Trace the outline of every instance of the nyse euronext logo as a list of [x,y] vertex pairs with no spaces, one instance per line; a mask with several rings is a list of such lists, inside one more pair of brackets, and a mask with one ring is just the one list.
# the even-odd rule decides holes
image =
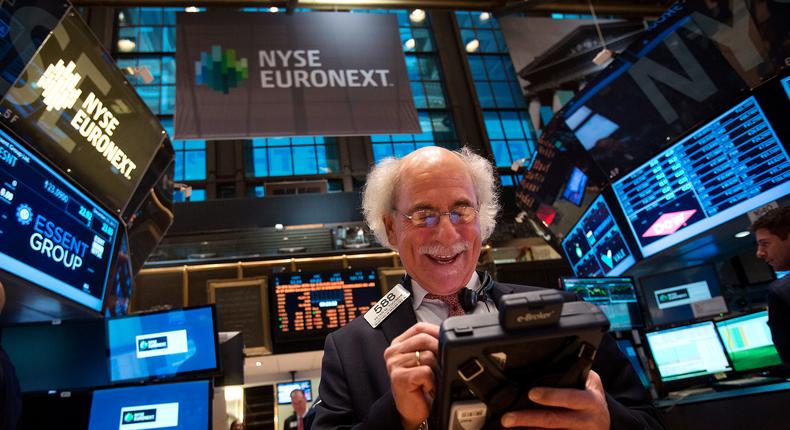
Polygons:
[[195,63],[196,69],[196,85],[200,86],[205,83],[210,88],[216,91],[228,94],[230,88],[236,88],[241,81],[249,77],[247,58],[236,59],[236,53],[235,49],[228,49],[223,54],[221,46],[213,45],[210,53],[202,52],[200,54],[201,61]]

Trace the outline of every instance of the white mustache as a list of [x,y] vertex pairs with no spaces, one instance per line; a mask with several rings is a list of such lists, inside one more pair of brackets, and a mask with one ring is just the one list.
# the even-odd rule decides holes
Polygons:
[[419,248],[418,252],[421,254],[425,254],[439,256],[450,256],[458,254],[471,248],[471,244],[467,242],[456,242],[449,248],[439,244],[428,245],[424,245]]

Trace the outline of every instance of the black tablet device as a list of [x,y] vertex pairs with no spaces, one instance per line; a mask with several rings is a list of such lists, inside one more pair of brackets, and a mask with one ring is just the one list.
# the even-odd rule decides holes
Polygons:
[[500,429],[499,420],[506,411],[530,408],[536,405],[527,398],[528,391],[535,386],[570,388],[583,388],[600,341],[609,328],[609,321],[596,305],[584,301],[564,303],[560,293],[552,289],[503,296],[500,302],[500,313],[471,315],[449,318],[442,324],[439,341],[439,375],[430,429]]

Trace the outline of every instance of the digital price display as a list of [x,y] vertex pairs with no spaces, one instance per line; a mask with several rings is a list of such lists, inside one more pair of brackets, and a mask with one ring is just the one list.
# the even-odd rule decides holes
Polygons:
[[277,274],[273,276],[274,292],[274,302],[277,318],[275,322],[275,342],[279,339],[281,334],[292,333],[302,333],[325,330],[330,331],[341,327],[355,318],[362,315],[382,297],[375,270],[344,270],[331,272]]
[[647,257],[758,207],[790,193],[790,158],[753,95],[727,111],[615,183],[613,189],[623,209],[643,255]]
[[621,274],[635,263],[635,258],[629,249],[617,224],[612,216],[609,208],[601,194],[594,202],[562,242],[563,248],[576,275],[582,277],[617,276]]
[[0,130],[0,265],[3,269],[94,310],[100,311],[119,226],[119,221],[66,181],[4,131]]

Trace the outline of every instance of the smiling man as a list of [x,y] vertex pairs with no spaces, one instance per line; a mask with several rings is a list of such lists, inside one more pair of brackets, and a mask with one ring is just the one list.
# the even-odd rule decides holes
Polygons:
[[[760,218],[750,227],[750,231],[755,233],[758,245],[757,256],[764,259],[776,272],[790,271],[790,206],[771,210]],[[784,276],[769,285],[766,300],[770,327],[774,344],[785,365],[790,365],[790,276]]]
[[[493,167],[488,161],[466,149],[456,153],[435,146],[417,150],[401,159],[384,159],[369,173],[363,197],[363,208],[366,220],[380,242],[399,252],[407,276],[376,307],[326,338],[319,393],[323,401],[316,411],[315,429],[426,429],[434,397],[436,380],[439,325],[449,317],[489,312],[496,313],[500,298],[506,294],[538,290],[538,288],[492,282],[487,274],[475,271],[482,244],[492,233],[499,207]],[[600,429],[619,428],[659,428],[663,426],[628,360],[619,350],[610,336],[604,336],[584,390],[543,388],[530,391],[530,399],[549,408],[510,412],[503,416],[502,423],[505,427]],[[577,296],[565,294],[565,300],[579,300]]]

